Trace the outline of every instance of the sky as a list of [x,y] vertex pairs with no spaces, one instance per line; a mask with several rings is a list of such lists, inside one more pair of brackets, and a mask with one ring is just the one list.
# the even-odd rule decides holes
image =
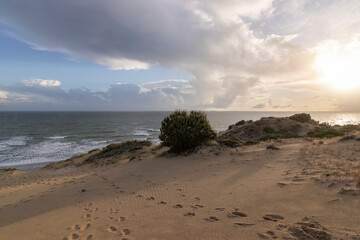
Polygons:
[[0,0],[0,110],[54,111],[158,111],[180,109],[247,111],[360,111],[360,8],[360,1],[356,0],[138,0],[61,0]]

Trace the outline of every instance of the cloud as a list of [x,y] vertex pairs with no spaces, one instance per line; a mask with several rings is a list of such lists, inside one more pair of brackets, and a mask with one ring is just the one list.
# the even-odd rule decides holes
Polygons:
[[61,82],[57,80],[53,80],[37,79],[32,79],[28,80],[23,80],[23,84],[26,86],[33,86],[50,87],[57,87],[61,85]]
[[95,110],[100,111],[135,110],[172,110],[178,108],[190,108],[195,107],[189,104],[194,102],[194,95],[183,91],[189,86],[189,82],[182,80],[169,80],[165,81],[144,84],[146,87],[146,91],[141,91],[141,86],[134,84],[129,84],[121,83],[112,85],[106,91],[90,91],[86,89],[77,89],[65,90],[57,86],[52,86],[37,84],[29,84],[26,81],[19,84],[5,85],[0,85],[0,110],[76,110],[91,111]]
[[257,109],[260,109],[265,108],[266,103],[265,105],[265,103],[261,103],[257,104],[251,108]]
[[114,70],[147,69],[154,65],[159,65],[191,73],[194,77],[191,81],[191,90],[196,97],[191,104],[199,106],[207,106],[212,108],[223,109],[233,105],[237,99],[263,83],[281,79],[296,81],[303,78],[312,79],[315,75],[310,66],[313,62],[315,57],[311,51],[298,44],[292,43],[295,35],[282,35],[269,34],[262,36],[252,29],[252,23],[272,17],[275,11],[272,0],[256,0],[252,1],[234,0],[215,1],[209,0],[137,0],[127,1],[109,0],[105,1],[89,0],[65,0],[60,2],[55,0],[37,0],[36,4],[25,0],[12,1],[5,0],[0,3],[0,22],[17,29],[17,38],[27,42],[37,49],[63,52],[74,58],[88,60],[104,65]]
[[287,104],[289,105],[273,105],[272,108],[276,109],[280,109],[289,108],[293,105],[291,104]]
[[6,102],[6,100],[8,97],[8,93],[6,92],[0,91],[0,103]]

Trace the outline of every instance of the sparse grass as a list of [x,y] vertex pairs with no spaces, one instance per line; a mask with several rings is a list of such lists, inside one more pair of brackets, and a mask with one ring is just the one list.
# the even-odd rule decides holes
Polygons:
[[141,149],[146,146],[150,146],[152,143],[149,141],[144,141],[132,140],[130,141],[126,141],[121,143],[113,144],[109,145],[103,149],[98,153],[97,153],[85,160],[85,162],[92,162],[96,160],[97,159],[106,158],[110,158],[128,152],[130,152]]
[[332,128],[324,127],[319,127],[314,129],[316,130],[314,132],[310,132],[309,131],[308,136],[312,137],[323,138],[330,138],[334,137],[343,136],[345,135],[345,132],[344,131]]
[[259,141],[267,141],[273,139],[277,139],[277,137],[271,135],[268,135],[264,136],[260,138],[259,137]]
[[234,138],[230,138],[228,139],[218,140],[219,143],[226,146],[234,148],[240,146],[242,144],[241,141],[237,140],[239,139]]

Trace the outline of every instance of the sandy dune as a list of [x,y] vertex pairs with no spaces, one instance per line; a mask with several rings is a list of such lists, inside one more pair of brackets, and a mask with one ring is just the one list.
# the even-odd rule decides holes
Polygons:
[[336,139],[321,142],[298,139],[273,142],[281,150],[266,150],[267,143],[235,148],[225,148],[217,146],[206,146],[187,156],[176,156],[162,155],[165,149],[150,146],[134,152],[130,162],[128,154],[102,166],[87,164],[76,167],[72,164],[58,165],[45,169],[29,172],[0,172],[0,239],[184,239],[348,239],[353,240],[360,239],[360,189],[357,184],[360,165],[360,146],[359,141],[352,140],[340,142]]

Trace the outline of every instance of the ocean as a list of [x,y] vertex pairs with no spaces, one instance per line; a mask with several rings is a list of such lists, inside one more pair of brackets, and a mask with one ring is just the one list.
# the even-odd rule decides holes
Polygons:
[[[102,148],[112,143],[128,140],[149,140],[155,142],[159,142],[158,136],[160,132],[161,120],[171,112],[0,112],[0,168],[16,167],[23,170],[28,170],[41,167],[50,162],[55,162],[69,158],[75,154],[85,152],[97,148]],[[210,123],[215,131],[221,131],[227,129],[229,125],[233,124],[240,120],[257,120],[261,118],[270,116],[279,117],[290,116],[296,112],[206,112]],[[310,112],[312,118],[318,121],[341,125],[348,124],[360,124],[360,113],[330,112]]]

